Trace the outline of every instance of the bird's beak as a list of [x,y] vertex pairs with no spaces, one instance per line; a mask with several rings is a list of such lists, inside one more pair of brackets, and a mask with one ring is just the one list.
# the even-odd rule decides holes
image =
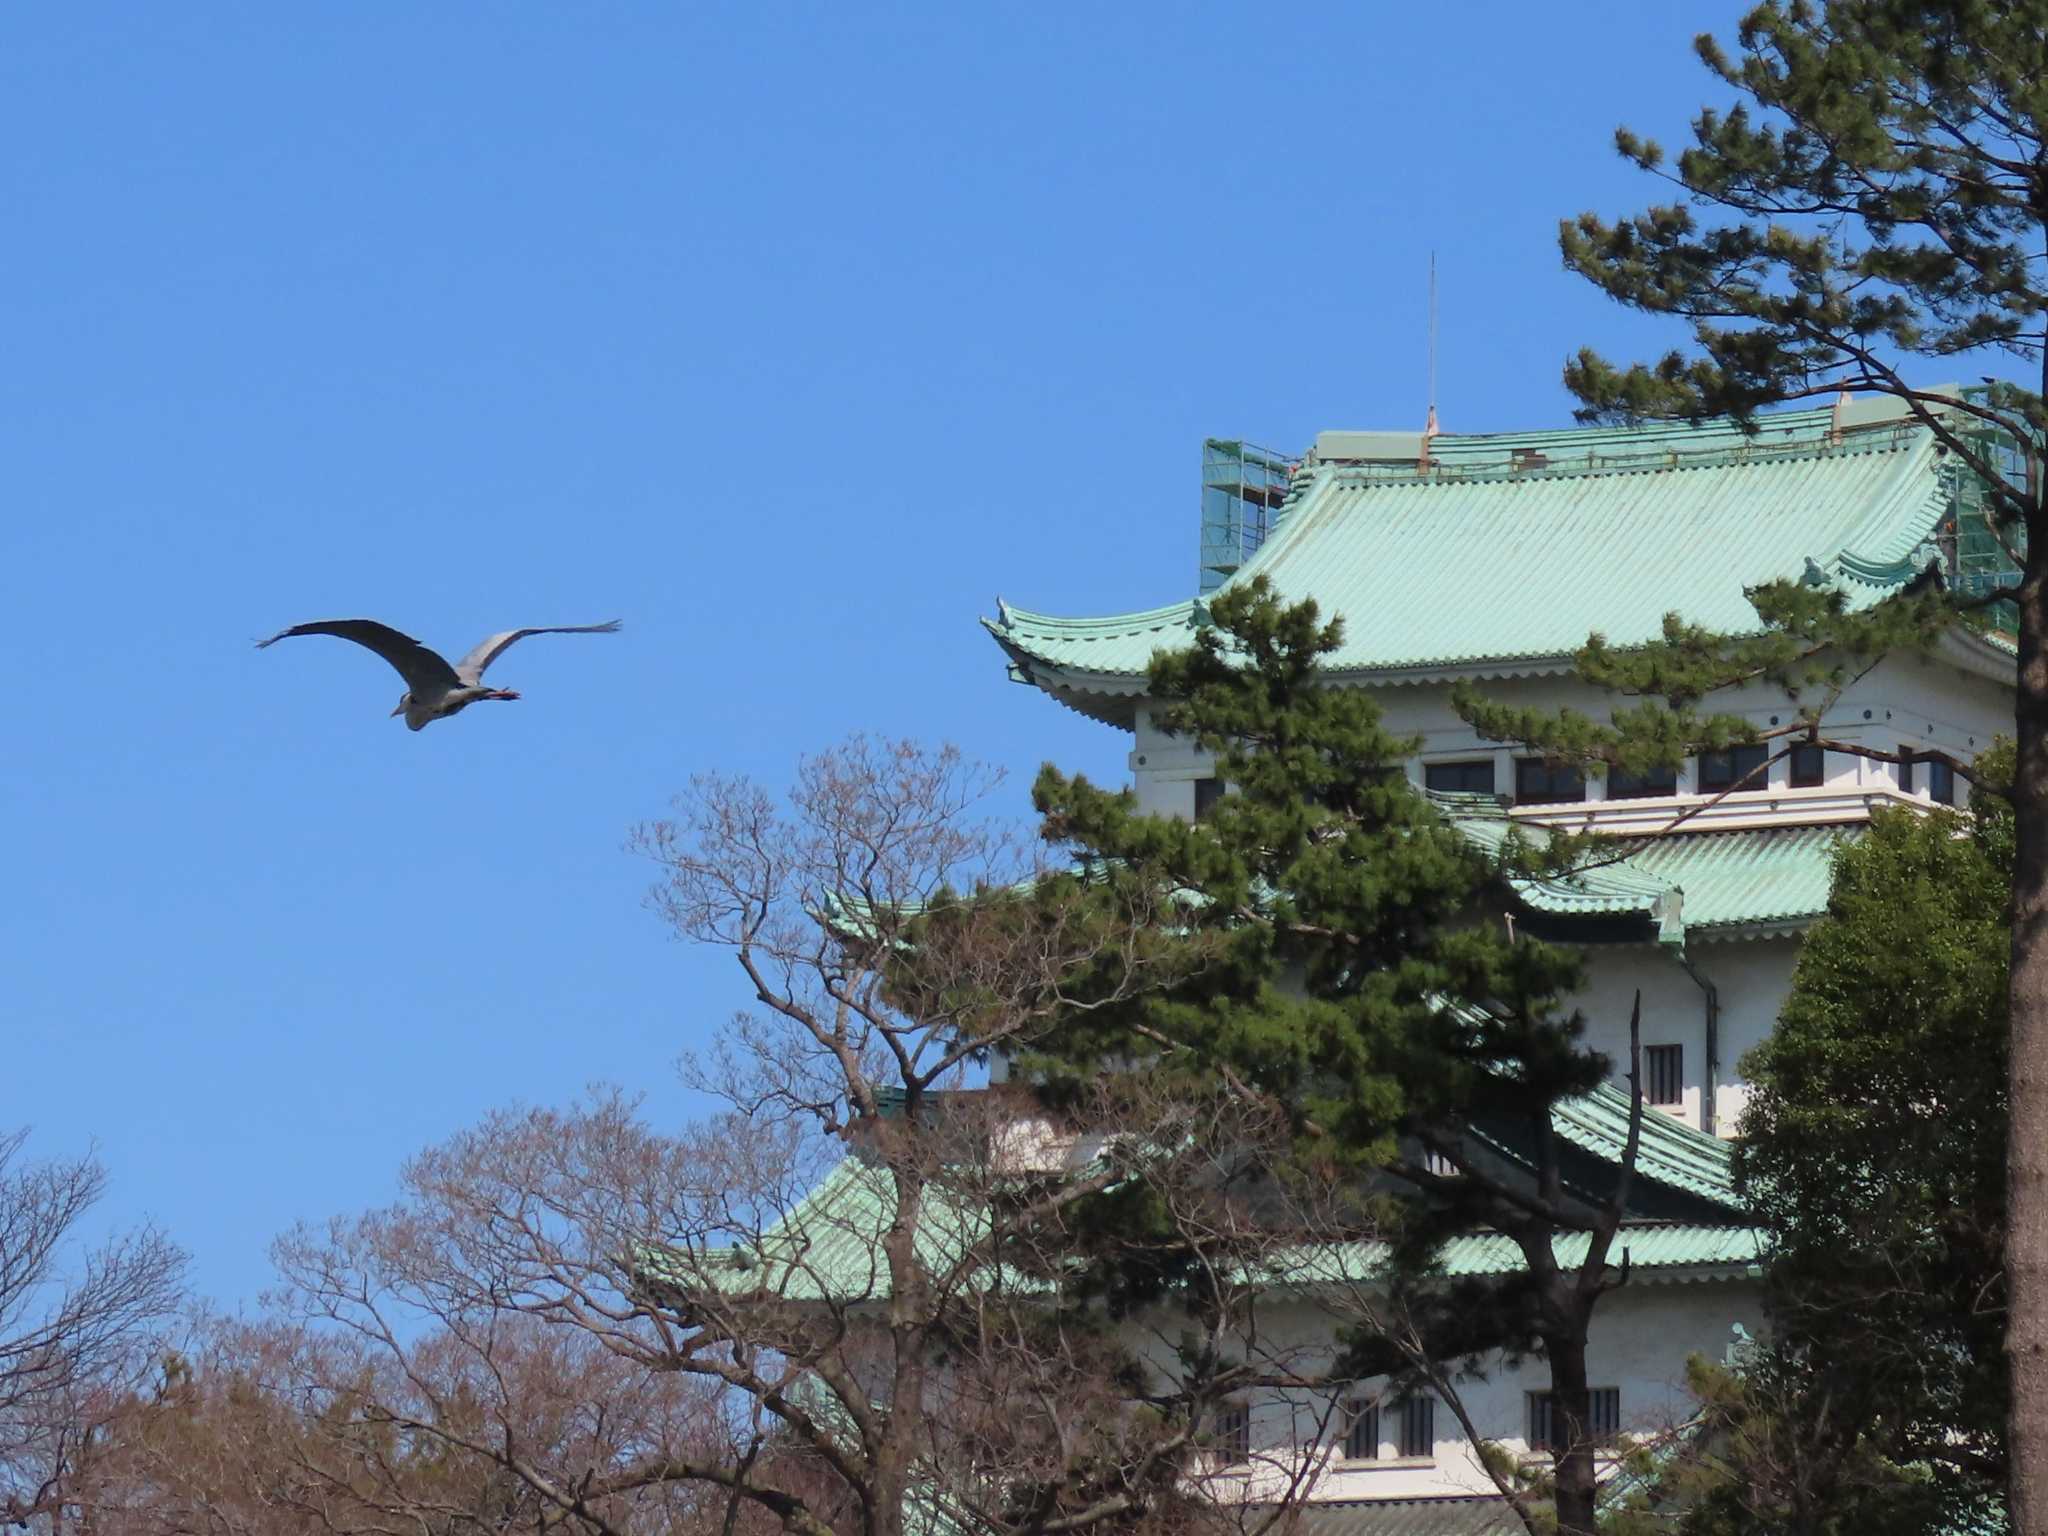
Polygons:
[[402,703],[391,711],[390,717],[397,717],[401,715],[405,712],[405,705]]

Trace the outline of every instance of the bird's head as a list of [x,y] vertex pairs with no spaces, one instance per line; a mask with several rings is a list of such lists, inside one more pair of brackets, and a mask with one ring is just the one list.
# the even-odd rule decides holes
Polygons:
[[393,718],[404,714],[412,702],[412,697],[409,691],[401,695],[397,705],[391,713]]

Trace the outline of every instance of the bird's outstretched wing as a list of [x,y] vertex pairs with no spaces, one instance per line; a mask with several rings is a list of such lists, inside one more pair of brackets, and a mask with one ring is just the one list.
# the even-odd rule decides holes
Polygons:
[[412,693],[425,695],[461,686],[457,673],[442,656],[406,635],[382,623],[365,619],[343,619],[308,622],[290,627],[258,643],[258,648],[265,648],[284,638],[311,635],[328,635],[350,640],[379,654],[399,672]]
[[499,655],[517,641],[530,635],[573,633],[612,633],[621,629],[621,622],[617,619],[594,625],[577,626],[528,627],[501,632],[486,638],[456,664],[455,672],[465,685],[476,686],[484,672]]

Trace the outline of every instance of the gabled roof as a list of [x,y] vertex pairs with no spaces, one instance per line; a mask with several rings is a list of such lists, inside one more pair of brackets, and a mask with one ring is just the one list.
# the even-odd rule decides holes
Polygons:
[[[1613,853],[1599,853],[1578,872],[1549,878],[1512,878],[1506,883],[1525,911],[1566,924],[1588,919],[1624,920],[1639,937],[1669,944],[1752,935],[1805,925],[1827,911],[1835,848],[1861,834],[1860,824],[1755,828],[1613,837]],[[1489,796],[1432,794],[1430,798],[1465,837],[1487,853],[1499,853],[1512,827],[1539,847],[1548,834],[1541,826],[1513,822],[1501,802]]]
[[[1896,592],[1938,557],[1931,541],[1950,507],[1954,473],[1930,431],[1895,419],[1840,433],[1829,410],[1773,414],[1751,439],[1724,424],[1433,439],[1430,466],[1311,461],[1266,543],[1224,589],[1264,574],[1285,598],[1311,597],[1345,622],[1344,645],[1326,663],[1334,672],[1394,679],[1462,672],[1504,674],[1561,662],[1597,631],[1619,646],[1655,639],[1667,611],[1730,633],[1758,628],[1742,587],[1780,577],[1838,587],[1856,609]],[[1011,657],[1013,677],[1045,687],[1082,710],[1122,724],[1153,651],[1184,646],[1208,619],[1200,599],[1139,612],[1073,620],[1002,605],[986,626]]]

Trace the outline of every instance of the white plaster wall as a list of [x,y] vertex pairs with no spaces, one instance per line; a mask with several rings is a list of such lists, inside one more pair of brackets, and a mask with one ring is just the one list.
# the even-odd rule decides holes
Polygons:
[[1741,1075],[1742,1056],[1775,1030],[1783,1003],[1790,990],[1799,952],[1799,938],[1790,935],[1769,939],[1728,941],[1695,945],[1692,958],[1696,969],[1716,986],[1720,1000],[1721,1087],[1718,1103],[1718,1133],[1724,1137],[1739,1135],[1748,1092]]
[[[1630,1010],[1638,987],[1642,995],[1641,1045],[1683,1045],[1684,1103],[1673,1113],[1695,1128],[1706,1129],[1701,1113],[1707,1076],[1705,995],[1670,950],[1647,944],[1587,949],[1588,986],[1572,1000],[1585,1016],[1587,1043],[1611,1057],[1618,1081],[1626,1069]],[[1695,970],[1716,989],[1720,1006],[1718,1083],[1713,1130],[1724,1137],[1735,1133],[1746,1094],[1738,1073],[1741,1055],[1774,1029],[1796,963],[1798,940],[1787,937],[1693,945],[1689,955]]]
[[1192,819],[1195,806],[1195,781],[1212,775],[1212,758],[1183,739],[1168,735],[1153,725],[1150,708],[1141,704],[1136,713],[1134,744],[1129,760],[1140,811],[1150,814],[1171,815]]
[[1705,1067],[1705,995],[1681,967],[1674,953],[1658,945],[1591,948],[1585,952],[1588,986],[1570,1000],[1584,1015],[1586,1044],[1610,1057],[1615,1081],[1623,1080],[1627,1067],[1629,1017],[1638,988],[1642,996],[1640,1040],[1644,1047],[1679,1044],[1683,1048],[1684,1100],[1677,1110],[1659,1109],[1701,1129]]
[[[2012,695],[2008,686],[1961,670],[1936,657],[1905,655],[1888,658],[1852,687],[1822,721],[1825,733],[1842,741],[1891,751],[1904,746],[1937,748],[1967,761],[2012,727]],[[1416,683],[1372,687],[1388,730],[1422,739],[1410,775],[1420,784],[1425,762],[1491,756],[1496,759],[1496,783],[1502,794],[1511,791],[1513,750],[1483,740],[1449,708],[1447,683]],[[1195,781],[1212,773],[1210,756],[1156,729],[1147,708],[1139,706],[1130,763],[1141,809],[1192,816]],[[1566,676],[1482,680],[1481,687],[1506,704],[1547,709],[1574,707],[1602,719],[1617,701]],[[1781,693],[1767,685],[1757,684],[1716,696],[1716,709],[1745,716],[1763,730],[1791,722],[1794,714]],[[1829,756],[1826,791],[1891,789],[1897,785],[1896,767],[1842,754]],[[1789,789],[1789,763],[1773,763],[1768,788],[1779,797],[1778,811],[1796,819],[1799,791]],[[1694,763],[1680,769],[1679,795],[1696,792]],[[1596,776],[1588,785],[1588,803],[1605,801],[1605,783]]]
[[[1435,1446],[1429,1457],[1397,1458],[1398,1406],[1391,1398],[1381,1403],[1381,1457],[1351,1462],[1341,1456],[1342,1417],[1328,1395],[1274,1392],[1252,1402],[1252,1460],[1241,1468],[1215,1469],[1206,1481],[1218,1497],[1274,1497],[1307,1462],[1314,1480],[1308,1496],[1318,1499],[1414,1498],[1491,1491],[1492,1486],[1448,1404],[1435,1407]],[[1623,1430],[1647,1435],[1685,1419],[1695,1407],[1684,1385],[1686,1361],[1696,1353],[1718,1361],[1726,1355],[1736,1323],[1755,1334],[1762,1327],[1759,1288],[1754,1280],[1636,1281],[1603,1299],[1595,1316],[1588,1361],[1593,1386],[1619,1388]],[[1527,1394],[1548,1389],[1548,1366],[1539,1359],[1511,1367],[1495,1357],[1482,1376],[1459,1382],[1460,1394],[1480,1434],[1526,1454]],[[1264,1347],[1286,1355],[1288,1341],[1300,1341],[1295,1363],[1307,1367],[1311,1352],[1326,1362],[1333,1317],[1310,1304],[1269,1301],[1261,1311]],[[1374,1396],[1385,1383],[1364,1381],[1338,1396]]]

